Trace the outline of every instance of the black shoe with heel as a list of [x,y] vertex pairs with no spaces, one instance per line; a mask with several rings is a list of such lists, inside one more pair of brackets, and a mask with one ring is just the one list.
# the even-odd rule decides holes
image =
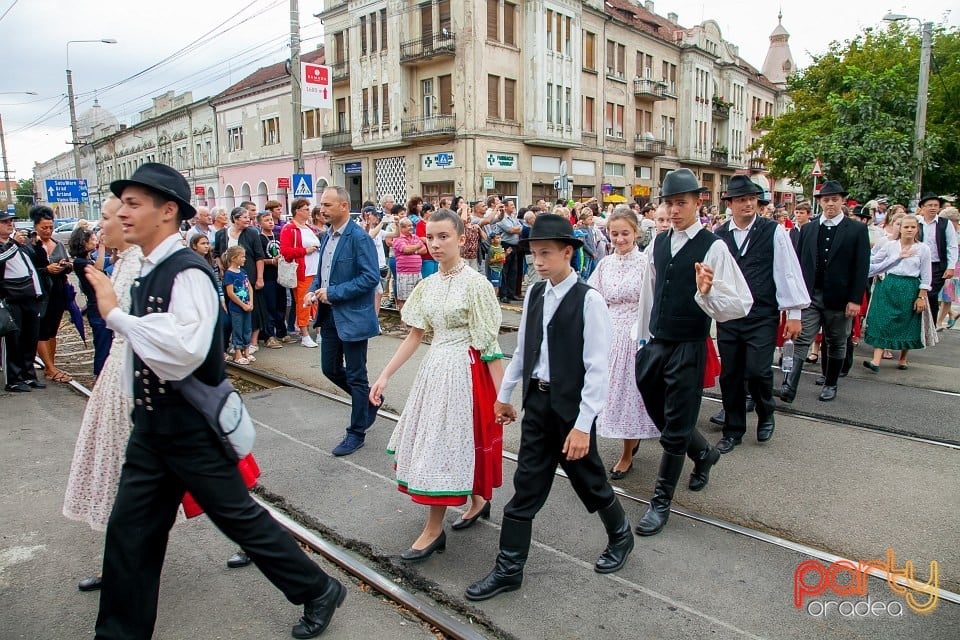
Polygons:
[[439,536],[425,548],[419,550],[412,547],[400,555],[401,559],[408,562],[424,560],[434,553],[442,553],[445,551],[446,539],[445,531],[441,531]]
[[472,527],[478,519],[483,518],[489,520],[491,512],[491,501],[488,500],[478,513],[469,518],[464,518],[462,514],[451,526],[452,529],[457,530],[463,530]]

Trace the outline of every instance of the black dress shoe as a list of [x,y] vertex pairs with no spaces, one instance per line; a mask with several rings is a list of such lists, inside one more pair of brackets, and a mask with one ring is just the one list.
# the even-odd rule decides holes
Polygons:
[[46,389],[47,385],[36,380],[25,381],[27,385],[35,389]]
[[716,446],[716,449],[719,453],[724,454],[731,452],[734,448],[742,443],[742,438],[740,437],[735,438],[731,436],[725,436],[721,438]]
[[450,526],[455,530],[462,530],[471,527],[479,518],[483,518],[489,520],[491,511],[491,502],[487,501],[482,509],[475,515],[469,518],[460,517]]
[[821,375],[816,378],[814,383],[818,386],[822,386],[824,385],[826,380],[825,375]]
[[759,422],[757,428],[757,438],[758,442],[766,442],[770,440],[773,434],[775,428],[775,424],[773,416],[771,416],[766,419]]
[[620,480],[624,478],[631,471],[633,467],[633,463],[631,462],[627,469],[621,471],[614,468],[610,469],[609,476],[611,480]]
[[78,585],[78,589],[83,592],[87,592],[91,591],[100,590],[102,586],[102,576],[90,576],[79,581]]
[[787,403],[791,403],[795,400],[797,389],[788,383],[784,383],[781,387],[779,394],[778,394],[782,402]]
[[241,568],[250,565],[252,561],[248,555],[241,549],[231,556],[227,561],[227,568]]
[[17,382],[19,383],[7,384],[4,387],[5,391],[17,393],[22,393],[31,392],[31,388],[23,382]]
[[833,385],[824,385],[819,396],[819,401],[832,401],[836,398],[837,394],[837,386]]
[[292,637],[299,639],[307,639],[317,637],[326,629],[336,610],[344,601],[348,590],[337,580],[330,578],[328,587],[321,596],[308,602],[304,606],[304,613],[300,620],[292,629]]
[[694,469],[691,474],[688,486],[691,491],[700,491],[708,485],[710,469],[719,461],[721,454],[717,448],[709,447],[701,452],[694,464]]
[[595,563],[595,571],[602,574],[613,573],[622,568],[635,545],[634,536],[629,522],[619,501],[615,497],[613,502],[607,507],[598,512],[608,534],[608,544]]
[[716,425],[721,426],[721,427],[725,425],[725,412],[722,408],[721,410],[709,418],[709,422]]
[[400,558],[405,561],[421,561],[431,556],[434,552],[441,553],[445,551],[446,540],[445,531],[442,531],[438,537],[425,548],[419,550],[412,547],[400,555]]

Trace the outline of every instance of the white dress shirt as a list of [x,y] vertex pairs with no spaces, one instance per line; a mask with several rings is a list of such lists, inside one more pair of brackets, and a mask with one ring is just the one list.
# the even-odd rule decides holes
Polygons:
[[[778,224],[774,234],[774,252],[773,277],[775,282],[777,303],[781,311],[787,311],[787,320],[800,320],[803,310],[811,304],[797,255],[790,240],[787,230]],[[732,219],[730,227],[734,240],[742,255],[746,255],[750,244],[743,245],[757,219],[756,215],[743,230]]]
[[[584,323],[583,343],[584,381],[578,415],[574,428],[582,432],[589,433],[596,418],[603,409],[607,396],[608,359],[611,341],[611,326],[607,308],[602,296],[598,291],[590,289],[585,296],[583,313]],[[538,362],[533,366],[532,377],[545,382],[551,381],[547,327],[562,300],[578,281],[577,273],[572,271],[563,281],[554,286],[550,280],[546,280],[543,295],[543,335]],[[524,361],[525,330],[530,298],[529,293],[524,300],[517,345],[512,358],[504,373],[497,400],[509,404],[513,390],[523,377]]]
[[920,278],[920,289],[930,290],[932,278],[931,257],[929,247],[923,243],[913,243],[914,254],[906,258],[901,258],[902,245],[900,241],[891,241],[872,252],[868,278],[881,274],[899,275]]
[[[714,273],[713,284],[709,293],[704,296],[697,290],[694,296],[694,301],[705,313],[717,322],[724,322],[744,317],[749,314],[754,302],[749,287],[725,242],[717,240],[708,250],[702,262],[711,268]],[[650,330],[650,317],[653,309],[656,278],[655,260],[653,258],[654,241],[649,244],[646,250],[650,258],[648,262],[639,304],[637,324],[632,329],[632,335],[642,346],[652,338]],[[683,246],[701,230],[702,224],[697,220],[689,227],[682,231],[673,229],[664,233],[670,233],[671,255],[675,256]]]
[[940,256],[937,244],[936,233],[936,228],[938,220],[940,219],[938,214],[930,223],[925,222],[924,218],[920,217],[920,222],[923,229],[923,243],[929,248],[932,262],[941,262],[941,267],[945,270],[954,268],[958,259],[958,249],[956,232],[952,223],[948,221],[946,227],[946,238],[947,256]]
[[838,225],[845,217],[841,214],[837,214],[832,218],[828,218],[825,214],[821,214],[818,219],[823,226],[828,227],[834,227]]
[[[133,395],[132,357],[130,351],[135,352],[160,379],[177,381],[185,378],[198,368],[206,358],[212,342],[214,328],[219,320],[219,297],[210,277],[199,270],[191,268],[180,272],[173,282],[167,313],[153,313],[140,317],[133,316],[115,307],[106,318],[107,326],[126,339],[127,364],[123,371],[123,387],[129,397]],[[148,275],[157,265],[177,251],[190,251],[182,246],[179,233],[175,233],[163,241],[147,256],[141,259],[140,277]]]

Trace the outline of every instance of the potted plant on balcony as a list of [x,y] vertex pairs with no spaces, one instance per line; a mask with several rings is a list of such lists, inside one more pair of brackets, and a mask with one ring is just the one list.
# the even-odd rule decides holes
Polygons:
[[713,95],[712,102],[715,106],[723,108],[730,108],[733,106],[733,102],[729,102],[724,100],[722,96]]

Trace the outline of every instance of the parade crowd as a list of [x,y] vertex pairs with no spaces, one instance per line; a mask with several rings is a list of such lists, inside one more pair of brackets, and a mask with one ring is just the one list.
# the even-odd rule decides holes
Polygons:
[[[416,196],[401,204],[389,195],[351,215],[349,192],[338,186],[323,190],[316,205],[295,198],[286,217],[281,202],[244,203],[229,212],[193,206],[187,181],[172,167],[148,162],[127,179],[114,182],[98,229],[79,226],[65,246],[53,239],[53,210],[32,207],[33,232],[15,230],[10,214],[0,214],[0,300],[15,326],[4,338],[5,391],[23,394],[72,379],[54,363],[63,313],[76,307],[69,274],[75,273],[93,335],[95,386],[83,417],[67,487],[63,514],[106,533],[102,571],[80,582],[80,590],[101,590],[96,638],[149,638],[153,632],[167,533],[178,520],[203,513],[240,548],[228,566],[256,565],[303,613],[292,637],[309,639],[323,632],[346,595],[345,586],[323,572],[248,494],[259,473],[253,455],[237,456],[187,391],[187,385],[223,386],[226,360],[249,366],[260,348],[319,348],[322,373],[352,399],[350,421],[331,453],[346,457],[362,447],[395,375],[433,333],[388,446],[399,490],[426,509],[423,531],[400,556],[407,563],[447,550],[446,509],[465,508],[449,528],[461,532],[491,514],[494,490],[502,485],[503,425],[521,421],[513,497],[504,505],[498,553],[489,574],[466,587],[465,598],[482,601],[521,587],[536,516],[547,499],[559,465],[588,512],[597,514],[607,536],[594,565],[600,574],[619,571],[635,547],[634,535],[653,536],[664,530],[686,458],[692,460],[688,489],[705,490],[714,467],[747,437],[748,407],[756,413],[756,441],[769,442],[775,434],[775,397],[788,404],[798,396],[803,366],[820,366],[819,401],[835,402],[861,340],[875,349],[862,366],[878,374],[886,358],[907,370],[910,351],[932,346],[956,320],[959,212],[934,193],[922,196],[915,214],[880,197],[860,206],[836,180],[824,183],[815,195],[819,216],[803,201],[790,213],[767,202],[764,190],[744,175],[733,176],[719,208],[702,206],[704,188],[687,168],[666,174],[658,204],[605,206],[595,200],[518,207],[515,199],[493,196],[471,203],[458,196],[429,203]],[[630,474],[641,441],[658,437],[662,452],[650,505],[633,526],[609,483]],[[381,333],[377,314],[389,302],[397,307],[407,334],[382,372],[368,374],[367,343]],[[697,427],[703,390],[720,382],[722,437],[711,444]],[[503,303],[523,303],[516,350],[506,361],[498,341]],[[622,441],[619,457],[609,465],[598,454],[597,437]],[[39,381],[33,361],[39,355],[46,382]],[[519,387],[521,408],[511,402]]]

